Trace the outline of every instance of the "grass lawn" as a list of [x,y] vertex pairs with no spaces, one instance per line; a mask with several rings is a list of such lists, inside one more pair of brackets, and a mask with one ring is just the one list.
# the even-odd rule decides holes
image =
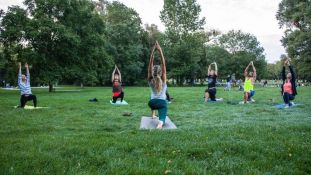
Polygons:
[[[38,98],[38,106],[50,107],[46,109],[26,110],[12,108],[19,103],[19,91],[0,90],[0,174],[167,174],[311,174],[311,88],[299,88],[295,101],[304,105],[282,110],[271,107],[282,102],[279,88],[256,88],[255,104],[238,105],[242,98],[242,93],[236,90],[228,92],[218,87],[217,97],[224,97],[225,102],[204,104],[202,99],[205,87],[170,87],[169,92],[174,98],[173,104],[169,104],[168,114],[179,129],[171,131],[165,130],[139,130],[141,116],[150,114],[147,104],[150,92],[148,87],[125,87],[125,100],[130,104],[126,106],[116,106],[110,105],[111,88],[86,88],[79,91],[61,91],[50,93],[45,89],[32,89]],[[96,97],[100,101],[96,103],[92,103],[87,100]],[[121,116],[125,112],[132,112],[133,116],[129,117]],[[65,90],[76,89],[71,87]]]

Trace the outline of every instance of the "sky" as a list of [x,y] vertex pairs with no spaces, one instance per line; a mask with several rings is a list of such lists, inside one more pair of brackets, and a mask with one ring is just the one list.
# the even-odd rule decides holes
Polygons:
[[[278,9],[278,5],[282,0],[197,0],[197,3],[201,5],[201,16],[206,18],[205,30],[216,29],[224,33],[230,30],[242,30],[243,32],[250,33],[256,36],[260,43],[264,47],[266,58],[269,63],[273,63],[279,60],[281,54],[285,54],[285,50],[281,44],[280,40],[281,40],[285,30],[279,28],[278,22],[275,16]],[[127,6],[137,11],[142,20],[142,24],[156,24],[162,32],[166,30],[160,19],[160,11],[162,10],[164,1],[162,0],[117,0],[123,3]],[[22,5],[22,0],[0,0],[0,9],[7,10],[7,7],[13,5]]]

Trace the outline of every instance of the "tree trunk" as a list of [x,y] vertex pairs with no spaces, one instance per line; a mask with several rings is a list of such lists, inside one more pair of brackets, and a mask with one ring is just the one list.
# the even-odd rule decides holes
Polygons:
[[53,85],[50,81],[49,83],[49,92],[52,92],[53,90]]

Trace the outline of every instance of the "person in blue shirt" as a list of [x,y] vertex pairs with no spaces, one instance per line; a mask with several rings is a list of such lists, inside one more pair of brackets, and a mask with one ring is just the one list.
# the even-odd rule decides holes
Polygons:
[[30,78],[29,67],[27,63],[25,65],[26,71],[26,75],[25,75],[21,73],[21,64],[19,61],[19,66],[18,81],[18,85],[21,92],[20,103],[20,107],[23,108],[24,108],[27,102],[32,100],[33,102],[34,107],[37,107],[37,100],[36,96],[32,94],[31,89],[30,82]]

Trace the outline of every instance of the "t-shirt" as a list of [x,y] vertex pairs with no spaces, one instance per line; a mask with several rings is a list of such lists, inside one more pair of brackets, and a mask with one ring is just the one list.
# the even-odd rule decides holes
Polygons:
[[122,89],[121,84],[118,80],[115,80],[113,83],[112,92],[115,93],[121,93]]
[[208,75],[207,79],[208,81],[208,88],[211,88],[216,87],[216,82],[217,76],[215,75]]
[[158,93],[152,84],[150,80],[149,82],[149,86],[151,87],[151,99],[159,99],[166,100],[166,94],[167,88],[167,84],[165,83],[162,84],[162,88],[160,92]]
[[293,92],[292,85],[290,81],[289,81],[285,83],[284,82],[283,89],[284,87],[284,92],[291,94],[293,94]]
[[32,94],[31,90],[30,81],[30,74],[27,73],[27,79],[25,83],[22,80],[22,75],[23,74],[19,73],[18,78],[18,83],[21,93],[21,95],[28,95]]

